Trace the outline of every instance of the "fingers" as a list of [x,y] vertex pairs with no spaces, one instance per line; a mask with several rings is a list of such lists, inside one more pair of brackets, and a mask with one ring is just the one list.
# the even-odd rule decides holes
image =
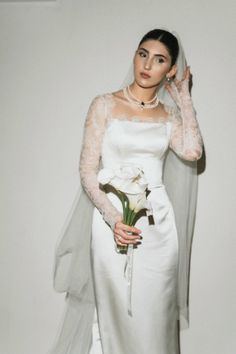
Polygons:
[[164,86],[166,90],[170,93],[171,89],[170,84],[166,83],[165,84]]
[[190,78],[190,66],[187,66],[184,72],[183,80],[189,80]]
[[117,244],[120,245],[124,245],[131,244],[131,243],[135,244],[140,241],[140,240],[142,237],[138,235],[141,233],[141,230],[135,227],[124,224],[122,222],[118,222],[114,230],[114,238]]
[[165,85],[165,89],[169,92],[171,96],[174,96],[175,93],[172,86],[170,85],[172,84],[166,83]]
[[176,78],[173,79],[172,82],[174,85],[174,86],[171,86],[171,84],[167,83],[165,85],[166,90],[171,94],[174,99],[175,92],[174,91],[174,87],[175,86],[177,89],[179,91],[180,91],[182,87],[183,84],[187,83],[190,79],[191,75],[190,70],[190,66],[187,66],[184,71],[182,80],[179,80]]
[[123,245],[130,244],[135,244],[141,240],[141,236],[136,235],[130,235],[124,232],[125,231],[120,231],[120,233],[119,234],[115,234],[115,238],[116,242]]
[[187,66],[184,71],[182,80],[178,80],[176,77],[173,81],[176,85],[177,87],[180,86],[181,82],[185,80],[189,80],[190,78],[191,73],[190,72],[190,66]]
[[135,233],[139,234],[143,231],[139,229],[134,226],[130,226],[126,224],[125,225],[122,221],[118,221],[115,226],[115,231],[121,229],[121,228],[126,231]]
[[115,240],[116,244],[123,246],[125,246],[129,244],[133,244],[135,245],[139,243],[139,244],[141,243],[141,239],[128,240],[123,238],[122,236],[119,236],[115,237]]
[[[177,91],[174,87],[174,86],[169,85],[171,84],[167,84],[166,83],[165,88],[169,93],[174,100],[175,101],[177,100],[177,96],[176,91]],[[176,88],[178,89],[177,85]]]

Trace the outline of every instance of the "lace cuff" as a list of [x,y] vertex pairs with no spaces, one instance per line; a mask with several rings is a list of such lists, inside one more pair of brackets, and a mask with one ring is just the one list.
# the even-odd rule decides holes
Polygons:
[[113,231],[117,221],[122,221],[123,217],[121,213],[116,209],[103,190],[101,190],[97,178],[101,154],[101,150],[104,132],[105,132],[107,115],[106,110],[105,99],[102,95],[98,95],[93,100],[90,105],[86,118],[84,126],[82,145],[79,164],[79,169],[81,184],[87,194],[93,203],[102,215],[104,220],[108,223]]
[[196,114],[190,94],[186,92],[186,93],[180,95],[178,102],[178,109],[167,107],[167,109],[171,114],[172,127],[171,132],[170,142],[169,147],[179,156],[183,159],[191,161],[197,160],[201,158],[203,149],[203,141],[201,133],[197,119]]

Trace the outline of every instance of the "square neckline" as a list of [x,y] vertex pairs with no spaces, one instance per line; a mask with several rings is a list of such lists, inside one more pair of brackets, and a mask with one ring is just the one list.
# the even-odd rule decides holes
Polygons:
[[[137,115],[133,115],[129,117],[131,118],[126,118],[122,115],[123,116],[119,115],[109,116],[109,121],[115,120],[116,122],[117,120],[122,121],[134,123],[158,124],[162,124],[166,125],[167,123],[171,123],[171,118],[172,114],[171,110],[169,111],[166,110],[166,107],[164,103],[163,104],[164,111],[167,113],[167,117],[161,116],[157,118],[153,116],[149,116],[144,119],[141,117]],[[115,98],[119,99],[123,99],[121,98],[116,96],[111,92],[104,94],[105,97],[108,96],[114,100]]]

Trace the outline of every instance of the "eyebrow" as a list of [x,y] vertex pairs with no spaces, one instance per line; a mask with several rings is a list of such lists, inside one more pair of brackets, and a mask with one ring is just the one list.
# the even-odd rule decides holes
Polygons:
[[[167,57],[161,54],[155,54],[155,56],[163,57],[163,58],[167,59]],[[150,52],[146,49],[142,47],[140,47],[139,50],[143,50],[147,53],[148,53]]]

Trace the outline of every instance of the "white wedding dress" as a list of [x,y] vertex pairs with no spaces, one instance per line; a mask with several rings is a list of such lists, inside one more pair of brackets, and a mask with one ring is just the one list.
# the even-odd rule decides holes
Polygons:
[[[167,114],[160,110],[152,116],[147,109],[135,114],[133,105],[112,94],[108,93],[96,97],[91,104],[84,127],[84,137],[80,160],[80,174],[83,187],[95,205],[92,222],[91,258],[96,304],[93,327],[93,336],[89,354],[179,354],[178,333],[177,287],[178,241],[174,211],[163,182],[163,166],[168,148],[172,148],[180,157],[189,160],[197,160],[202,154],[202,138],[190,98],[183,99],[180,113],[163,106]],[[141,244],[134,248],[132,262],[132,277],[129,284],[124,274],[127,256],[116,252],[113,231],[116,221],[122,220],[122,206],[118,197],[112,193],[105,193],[100,187],[96,179],[100,161],[100,156],[103,167],[113,168],[126,163],[141,166],[148,181],[151,192],[148,197],[153,209],[154,224],[149,223],[148,217],[144,215],[138,219],[135,226],[143,231]],[[129,288],[131,292],[130,304],[132,308],[132,315],[128,314]],[[187,112],[188,118],[184,120]]]

